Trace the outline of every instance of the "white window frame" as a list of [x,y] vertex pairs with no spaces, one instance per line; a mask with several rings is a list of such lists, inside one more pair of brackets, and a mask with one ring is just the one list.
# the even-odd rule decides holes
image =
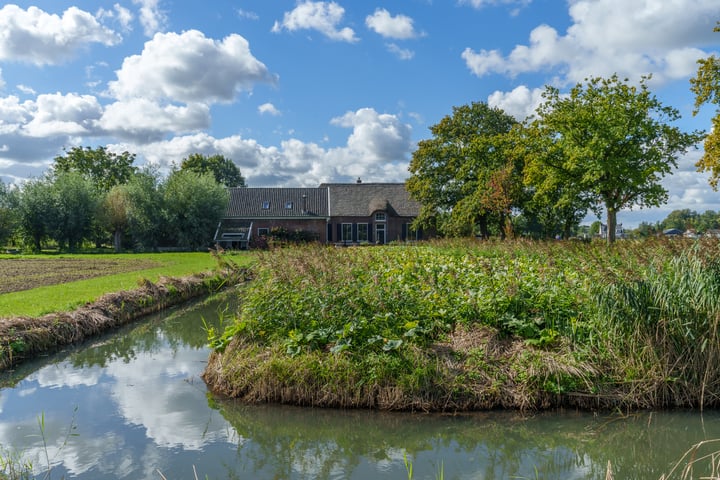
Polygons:
[[[352,233],[352,223],[342,223],[341,230],[341,241],[345,243],[349,243],[353,242]],[[346,228],[350,229],[349,230],[349,235],[346,235]]]
[[374,217],[376,222],[386,222],[387,217],[385,212],[376,212]]
[[[377,243],[386,244],[387,242],[387,233],[386,224],[384,223],[376,223],[375,226],[375,242]],[[380,242],[380,232],[382,232],[382,242]]]

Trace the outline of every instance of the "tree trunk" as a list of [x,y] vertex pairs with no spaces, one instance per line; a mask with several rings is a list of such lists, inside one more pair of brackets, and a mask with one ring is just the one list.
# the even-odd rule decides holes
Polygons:
[[488,220],[486,215],[485,214],[481,215],[478,220],[481,238],[485,239],[489,238]]
[[616,223],[617,225],[616,215],[617,213],[615,209],[607,207],[607,243],[612,244],[616,239]]
[[115,230],[113,237],[114,251],[118,254],[121,250],[122,232],[122,230],[118,229],[119,230]]

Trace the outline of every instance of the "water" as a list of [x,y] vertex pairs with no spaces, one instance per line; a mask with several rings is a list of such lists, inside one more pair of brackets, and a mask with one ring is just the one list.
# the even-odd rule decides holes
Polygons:
[[[404,479],[412,467],[414,479],[506,479],[511,478],[604,479],[609,461],[616,479],[655,479],[668,472],[694,443],[720,438],[720,414],[690,412],[643,412],[630,415],[597,415],[567,411],[527,416],[504,412],[490,412],[461,415],[438,415],[314,409],[277,406],[245,406],[232,401],[212,398],[200,377],[208,356],[203,320],[214,324],[228,307],[229,295],[204,304],[164,313],[79,347],[24,365],[2,378],[4,388],[0,389],[0,444],[5,458],[12,454],[33,462],[38,478],[48,478],[109,479],[192,479],[196,478],[233,479]],[[720,451],[720,441],[707,444],[703,452]]]

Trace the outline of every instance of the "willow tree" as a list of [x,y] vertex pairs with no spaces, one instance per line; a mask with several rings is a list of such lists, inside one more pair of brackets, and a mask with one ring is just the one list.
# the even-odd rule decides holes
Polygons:
[[667,200],[667,190],[661,185],[661,179],[677,167],[677,158],[702,139],[700,132],[685,133],[670,124],[681,116],[676,109],[663,105],[647,88],[648,77],[643,77],[637,86],[614,75],[609,79],[598,78],[586,79],[585,84],[579,83],[566,95],[553,87],[546,87],[541,104],[528,128],[535,133],[529,137],[544,139],[553,155],[537,155],[529,159],[528,170],[533,172],[535,183],[540,189],[562,184],[575,195],[583,195],[597,210],[604,209],[607,216],[608,243],[614,242],[618,211],[626,208],[659,206]]
[[[706,171],[710,173],[709,182],[713,189],[717,191],[720,178],[720,58],[714,55],[698,60],[698,70],[696,76],[690,80],[691,84],[691,90],[695,95],[695,105],[694,116],[698,113],[701,106],[707,103],[716,104],[716,113],[712,120],[712,129],[705,139],[704,144],[704,153],[696,165],[699,171]],[[715,32],[720,32],[720,21],[714,29]]]
[[418,149],[414,152],[409,168],[411,175],[406,183],[409,194],[423,205],[417,222],[423,226],[434,228],[440,232],[451,235],[467,235],[475,233],[476,228],[484,238],[489,235],[488,223],[494,218],[502,228],[503,221],[513,205],[519,174],[504,153],[505,136],[517,122],[500,109],[490,107],[485,103],[477,102],[471,104],[453,108],[453,114],[445,117],[430,129],[434,137],[419,142]]

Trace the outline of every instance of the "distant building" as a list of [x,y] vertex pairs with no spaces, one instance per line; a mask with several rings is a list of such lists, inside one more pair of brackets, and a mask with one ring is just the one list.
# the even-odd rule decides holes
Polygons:
[[381,244],[397,240],[403,241],[422,239],[422,231],[414,230],[411,225],[420,212],[420,204],[411,199],[403,183],[363,183],[359,180],[351,184],[332,183],[322,184],[316,188],[261,188],[239,187],[230,189],[230,198],[226,214],[219,224],[214,238],[214,242],[225,248],[247,248],[253,245],[253,241],[281,231],[285,234],[306,240],[344,245]]
[[[616,225],[615,232],[615,238],[618,239],[627,238],[627,234],[621,223]],[[605,239],[608,235],[608,230],[607,225],[600,223],[600,227],[599,234],[600,237]]]

